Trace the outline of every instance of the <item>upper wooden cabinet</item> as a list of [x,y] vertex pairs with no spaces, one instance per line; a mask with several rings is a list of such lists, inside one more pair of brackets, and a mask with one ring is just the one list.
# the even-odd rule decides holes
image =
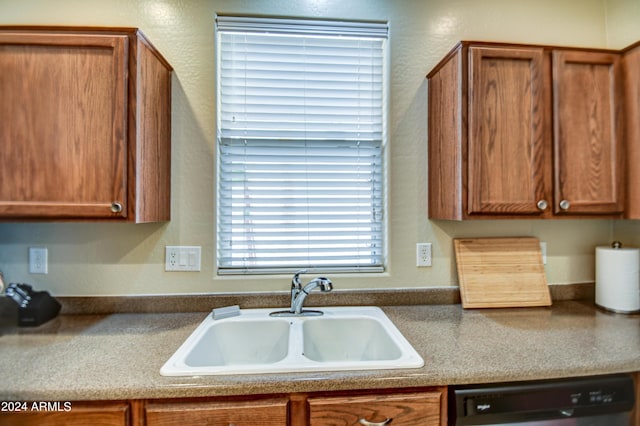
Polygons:
[[623,55],[625,87],[625,105],[627,140],[627,174],[628,181],[626,187],[626,202],[625,217],[632,219],[640,219],[640,167],[637,166],[640,164],[640,41],[626,49]]
[[429,80],[429,218],[434,219],[513,218],[547,218],[565,216],[621,217],[624,207],[623,179],[622,82],[620,56],[617,52],[487,43],[462,42],[427,76]]
[[0,27],[0,115],[2,122],[0,129],[0,220],[112,220],[140,222],[166,221],[170,219],[171,67],[138,29],[107,29]]

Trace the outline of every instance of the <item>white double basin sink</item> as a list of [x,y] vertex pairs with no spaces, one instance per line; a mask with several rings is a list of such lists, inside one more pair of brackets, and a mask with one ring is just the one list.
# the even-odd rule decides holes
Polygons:
[[323,312],[322,316],[307,317],[303,316],[277,317],[269,316],[277,309],[241,309],[240,315],[216,320],[210,315],[201,323],[162,367],[160,373],[164,376],[183,376],[248,374],[379,369],[418,368],[424,365],[424,361],[379,307],[325,307],[316,309]]

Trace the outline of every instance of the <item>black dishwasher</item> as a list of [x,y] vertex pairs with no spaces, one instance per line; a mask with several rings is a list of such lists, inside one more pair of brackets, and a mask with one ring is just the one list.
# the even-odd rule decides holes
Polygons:
[[630,426],[630,413],[634,405],[634,383],[632,377],[627,374],[611,375],[541,381],[517,382],[485,385],[453,386],[449,393],[449,425],[502,425],[535,426]]

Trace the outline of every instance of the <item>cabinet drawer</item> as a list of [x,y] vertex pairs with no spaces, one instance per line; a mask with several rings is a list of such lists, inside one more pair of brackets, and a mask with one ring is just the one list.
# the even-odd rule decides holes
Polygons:
[[244,426],[285,426],[288,422],[288,412],[289,402],[287,398],[274,398],[261,400],[245,401],[188,402],[174,403],[148,403],[145,408],[146,426],[183,426],[187,425]]
[[442,393],[437,391],[428,392],[362,395],[358,396],[324,397],[309,397],[308,402],[310,421],[310,426],[362,426],[361,419],[374,425],[387,423],[396,426],[440,426],[440,412]]
[[0,413],[0,426],[84,426],[89,425],[112,426],[124,426],[129,425],[130,407],[127,402],[106,402],[94,403],[90,402],[78,403],[74,402],[62,403],[35,403],[27,402],[28,406],[25,411],[4,412]]

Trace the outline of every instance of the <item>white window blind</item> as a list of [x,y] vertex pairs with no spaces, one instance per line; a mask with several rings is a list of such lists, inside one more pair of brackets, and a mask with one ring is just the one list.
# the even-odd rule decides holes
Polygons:
[[217,247],[218,273],[280,273],[304,268],[325,271],[382,271],[384,263],[384,217],[382,156],[385,133],[385,49],[387,34],[387,24],[263,19],[240,17],[217,17],[218,88],[218,176]]

